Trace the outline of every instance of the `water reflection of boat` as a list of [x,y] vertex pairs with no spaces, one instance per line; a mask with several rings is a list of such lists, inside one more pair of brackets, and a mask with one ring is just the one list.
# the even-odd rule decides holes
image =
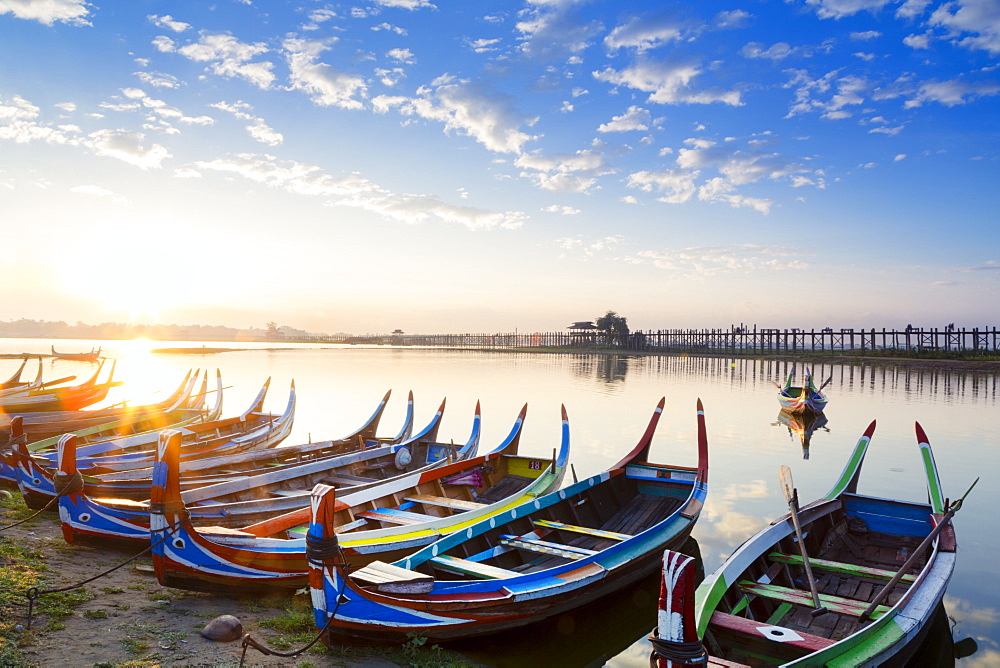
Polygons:
[[781,424],[788,428],[789,434],[797,436],[801,442],[803,453],[803,459],[808,459],[810,442],[813,434],[816,430],[821,428],[829,431],[826,427],[828,420],[825,414],[802,413],[796,414],[781,410],[778,415],[776,424]]
[[[681,658],[708,660],[708,654],[738,664],[797,666],[846,665],[901,665],[912,656],[931,629],[931,618],[939,606],[955,566],[956,544],[951,517],[961,506],[963,498],[949,505],[945,500],[929,441],[918,423],[915,430],[926,476],[928,502],[916,503],[855,493],[858,477],[875,426],[873,421],[855,448],[841,476],[827,495],[797,511],[777,520],[739,547],[719,569],[695,589],[695,572],[691,557],[666,551],[655,646],[661,668]],[[793,500],[798,495],[790,488],[786,495]]]
[[[633,584],[596,602],[564,613],[552,619],[513,631],[444,643],[445,648],[459,652],[476,664],[496,668],[533,668],[537,666],[648,666],[650,630],[656,625],[656,600],[659,592],[660,574],[654,573]],[[680,551],[701,560],[700,546],[694,538],[689,538]]]

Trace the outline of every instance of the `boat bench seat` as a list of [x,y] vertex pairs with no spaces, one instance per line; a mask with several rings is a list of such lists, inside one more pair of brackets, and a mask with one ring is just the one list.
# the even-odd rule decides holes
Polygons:
[[597,554],[597,551],[583,548],[512,535],[502,535],[499,542],[503,545],[514,548],[574,560]]
[[[810,592],[791,588],[755,582],[748,580],[743,580],[738,583],[739,589],[745,593],[805,606],[813,608],[813,600]],[[867,602],[855,600],[827,594],[819,594],[820,603],[830,611],[851,616],[860,617],[869,606]],[[889,610],[889,606],[878,605],[871,616],[873,620],[879,618]]]
[[784,629],[767,622],[756,621],[722,612],[716,610],[710,618],[710,628],[724,629],[738,634],[782,643],[783,645],[792,646],[811,652],[833,645],[836,641],[799,630]]
[[560,522],[548,520],[536,520],[532,522],[536,526],[552,529],[557,529],[570,532],[583,534],[595,537],[621,541],[631,538],[633,535],[567,524]]
[[440,518],[435,516],[388,508],[378,508],[374,510],[357,513],[357,517],[402,525],[411,525],[426,522]]
[[[812,569],[889,581],[897,574],[893,571],[851,564],[819,559],[809,557],[809,563]],[[774,552],[767,556],[773,562],[803,566],[803,560],[800,555],[792,555]],[[916,581],[916,576],[911,574],[902,575],[901,582],[911,584]]]
[[373,561],[362,568],[350,573],[350,579],[366,587],[374,588],[378,591],[388,593],[427,593],[433,588],[434,577],[380,561]]
[[486,506],[488,504],[484,504],[465,500],[425,494],[419,494],[405,497],[405,501],[439,506],[461,511],[475,510]]
[[440,555],[430,559],[428,562],[439,568],[452,572],[480,577],[486,579],[502,579],[520,575],[520,573],[482,563],[450,556],[451,555]]
[[204,537],[209,539],[213,542],[225,545],[237,547],[250,547],[254,545],[257,539],[256,535],[235,529],[218,526],[207,526],[198,528],[198,533]]

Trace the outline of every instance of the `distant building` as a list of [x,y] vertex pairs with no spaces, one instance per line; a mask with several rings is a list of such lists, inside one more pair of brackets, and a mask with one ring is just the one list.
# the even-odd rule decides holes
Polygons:
[[596,332],[599,330],[593,321],[578,321],[567,327],[571,331],[572,345],[581,346],[591,346],[596,345]]

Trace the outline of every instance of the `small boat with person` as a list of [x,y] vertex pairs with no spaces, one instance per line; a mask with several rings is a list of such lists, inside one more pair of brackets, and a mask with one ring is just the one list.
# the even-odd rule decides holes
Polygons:
[[861,467],[875,427],[874,420],[860,439],[836,483],[824,497],[801,508],[789,468],[782,466],[780,480],[790,511],[744,543],[695,589],[695,559],[669,550],[664,554],[657,634],[652,640],[659,668],[694,664],[714,666],[863,666],[904,665],[921,642],[942,599],[956,563],[956,541],[951,519],[966,497],[950,504],[945,499],[929,440],[918,422],[916,432],[929,501],[913,502],[860,494],[856,491]]

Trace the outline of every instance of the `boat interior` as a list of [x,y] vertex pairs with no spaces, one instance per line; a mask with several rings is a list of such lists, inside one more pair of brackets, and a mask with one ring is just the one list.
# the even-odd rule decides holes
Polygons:
[[[806,551],[824,613],[816,613],[799,545],[793,532],[754,561],[727,592],[713,614],[704,641],[710,655],[730,661],[753,666],[783,664],[838,642],[882,615],[905,595],[930,556],[928,550],[884,597],[867,620],[861,616],[932,529],[929,506],[844,493],[838,501],[826,501],[836,508],[802,527]],[[771,626],[766,639],[758,629],[761,621]]]

